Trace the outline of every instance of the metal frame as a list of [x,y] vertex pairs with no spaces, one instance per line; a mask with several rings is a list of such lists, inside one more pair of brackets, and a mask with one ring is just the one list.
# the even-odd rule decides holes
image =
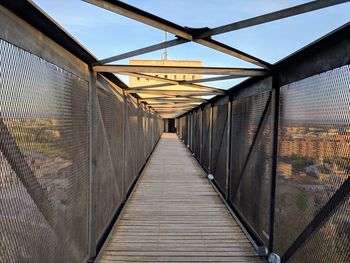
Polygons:
[[248,19],[229,24],[211,29],[204,33],[199,36],[203,38],[225,33],[257,25],[270,22],[281,19],[309,12],[347,2],[350,2],[347,0],[318,0],[292,7],[281,10],[263,15]]
[[[188,68],[184,72],[178,67],[159,67],[141,66],[137,67],[133,66],[117,65],[104,65],[102,64],[150,52],[164,48],[179,45],[191,41],[229,55],[256,65],[268,70],[273,70],[274,66],[264,61],[211,38],[211,36],[228,32],[293,16],[304,13],[347,2],[346,0],[320,0],[296,6],[256,17],[210,29],[206,27],[200,28],[196,28],[184,27],[120,1],[112,0],[83,0],[86,2],[137,21],[173,34],[178,38],[166,42],[150,46],[101,60],[95,63],[94,71],[105,72],[120,73],[120,71],[125,71],[151,73],[180,73],[203,74],[230,74],[238,76],[260,76],[264,74],[245,69],[237,69],[230,71],[210,72],[205,70],[201,71]],[[170,86],[163,84],[157,84],[143,87],[141,88],[161,87]],[[270,74],[267,70],[266,74]]]
[[90,259],[95,257],[97,252],[96,249],[97,240],[96,231],[96,190],[96,185],[97,153],[97,84],[97,74],[93,72],[90,72],[89,98],[90,102],[90,150],[90,174],[89,178],[90,182],[89,205],[89,257]]
[[301,233],[287,250],[281,258],[282,262],[287,262],[297,250],[299,248],[324,224],[326,220],[332,216],[338,206],[345,202],[350,195],[350,176],[344,182],[337,190],[328,201],[317,214],[314,218],[304,229]]
[[269,71],[264,69],[256,68],[236,68],[214,67],[190,67],[168,66],[156,66],[146,65],[148,66],[140,65],[98,65],[93,67],[94,72],[105,72],[114,73],[127,72],[150,73],[160,73],[183,74],[196,74],[219,75],[235,75],[248,77],[251,76],[264,76],[269,75]]
[[[254,77],[232,88],[228,93],[232,94],[261,80],[261,76],[265,76],[274,73],[273,95],[272,100],[274,111],[274,129],[273,156],[274,160],[273,171],[273,179],[276,175],[276,158],[277,146],[279,90],[277,86],[284,84],[333,68],[350,63],[349,56],[344,56],[339,50],[349,50],[350,23],[345,26],[328,35],[277,63],[273,65],[273,72],[263,69],[250,69],[256,72],[265,72],[258,77]],[[31,2],[23,1],[3,0],[1,5],[9,10],[66,50],[88,65],[95,65],[100,63],[73,38]],[[175,29],[165,20],[163,21],[165,26],[162,30],[169,29],[180,34],[178,40],[171,43],[208,40],[203,38],[230,31],[304,13],[348,1],[321,0],[294,7],[213,29],[199,30],[179,27],[175,24]],[[300,235],[283,256],[281,260],[288,260],[299,247],[322,225],[349,194],[349,178],[343,184]],[[200,98],[198,94],[187,94],[185,95],[168,95],[164,97],[142,98],[140,102],[162,101],[169,102],[173,109],[154,105],[154,109],[165,112],[180,114],[194,107],[200,107],[204,105],[186,107],[182,106],[176,107],[176,102],[204,102],[211,103],[219,98],[207,100]],[[93,101],[94,95],[94,84],[96,73],[91,73],[90,106],[91,112],[90,151],[91,155],[90,164],[90,185],[94,185],[94,148],[95,144],[94,125],[94,110],[96,106]],[[21,174],[26,167],[19,168],[12,155],[20,154],[15,143],[10,151],[0,140],[0,149],[17,175],[21,178]],[[91,232],[94,222],[93,208],[95,200],[90,196],[89,221],[89,254],[92,258],[97,249],[93,246],[95,238]],[[213,81],[246,76],[237,74],[220,77],[182,82],[181,85],[208,81]],[[127,91],[128,87],[111,73],[100,73],[107,79]],[[273,239],[274,192],[271,192],[271,239]],[[210,111],[210,141],[212,141],[213,122],[212,117],[213,111],[211,106]],[[8,136],[6,129],[0,125],[0,132],[2,136]],[[49,224],[51,215],[42,212]],[[23,181],[30,195],[30,186],[27,186],[28,182]],[[149,52],[150,48],[145,48],[137,51]],[[121,2],[109,0],[108,2],[121,4]],[[315,64],[315,54],[320,56]],[[272,190],[275,186],[275,181],[272,181]],[[93,186],[90,190],[90,195],[93,195]],[[7,137],[7,142],[11,142],[11,137]],[[187,132],[187,140],[189,140],[189,132]],[[125,119],[125,109],[122,115]],[[212,158],[210,149],[210,163]],[[58,235],[65,235],[65,233],[58,233]],[[0,115],[0,124],[3,123]],[[88,2],[95,2],[98,0],[92,0]],[[225,44],[215,43],[220,46]],[[314,67],[309,67],[312,62]],[[192,125],[192,121],[186,120]],[[212,169],[212,163],[208,169]],[[58,230],[61,226],[55,226]],[[274,246],[270,245],[270,251]],[[38,197],[32,196],[33,200]],[[297,67],[302,68],[296,71]],[[46,195],[39,192],[39,195]],[[159,28],[163,23],[159,23]],[[185,128],[189,129],[188,124]],[[330,53],[325,55],[326,51]],[[124,144],[124,153],[126,149]]]
[[109,63],[128,58],[147,53],[151,52],[170,47],[178,45],[189,42],[189,40],[178,38],[164,42],[140,49],[115,56],[114,56],[97,61],[92,65],[100,65]]
[[192,29],[188,27],[183,27],[164,19],[149,13],[130,5],[124,3],[120,1],[110,0],[84,0],[84,1],[116,13],[130,18],[140,22],[165,31],[172,33],[176,36],[201,44],[230,55],[254,64],[268,68],[269,68],[269,64],[263,61],[245,53],[227,46],[221,43],[210,39],[206,39],[198,37],[199,34],[202,33],[203,29]]
[[[211,48],[247,61],[268,69],[273,69],[277,66],[282,66],[283,62],[273,65],[256,58],[210,38],[212,36],[264,23],[297,15],[335,5],[349,2],[349,0],[323,0],[315,1],[285,9],[249,19],[210,29],[205,27],[196,29],[187,27],[183,27],[162,18],[154,15],[122,2],[114,0],[84,0],[84,1],[151,26],[174,34],[177,38],[173,40],[143,48],[99,61],[94,57],[69,34],[31,2],[23,1],[3,0],[1,4],[10,10],[65,48],[73,54],[81,59],[89,65],[97,65],[157,50],[166,47],[182,44],[191,41],[207,46]],[[112,74],[107,72],[101,73],[107,78],[123,89],[128,89],[128,86]],[[250,74],[245,74],[241,75],[236,72],[233,73],[238,77],[250,76]],[[116,69],[108,70],[104,67],[104,71],[113,71]],[[135,92],[134,96],[140,98]],[[266,74],[270,74],[267,70]]]
[[278,154],[279,120],[280,96],[280,86],[278,80],[278,76],[274,74],[272,81],[271,102],[271,106],[273,117],[273,126],[271,127],[273,132],[272,152],[271,183],[270,206],[270,222],[269,226],[270,230],[269,237],[269,248],[268,246],[269,251],[274,251],[273,247],[274,237],[275,206],[275,193],[277,177],[277,165],[278,159],[277,161]]

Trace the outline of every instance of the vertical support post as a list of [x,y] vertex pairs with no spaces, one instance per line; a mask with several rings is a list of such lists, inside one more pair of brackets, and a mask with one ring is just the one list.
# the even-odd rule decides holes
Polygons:
[[213,132],[213,110],[212,105],[210,105],[209,120],[209,138],[209,169],[209,173],[212,173],[212,150]]
[[186,144],[187,148],[189,148],[190,140],[190,115],[188,112],[186,116],[187,116],[187,146]]
[[124,90],[123,93],[123,134],[123,164],[122,183],[122,197],[124,202],[126,199],[125,179],[126,171],[126,140],[127,118],[127,96]]
[[89,100],[90,114],[90,142],[90,178],[89,182],[90,186],[89,197],[89,257],[92,263],[96,255],[96,247],[97,243],[96,232],[96,190],[97,183],[96,185],[97,149],[97,88],[96,84],[97,80],[97,73],[90,70]]
[[227,115],[227,138],[226,143],[227,141],[226,150],[226,193],[226,200],[229,200],[230,190],[230,159],[231,139],[231,112],[232,108],[231,97],[229,94],[228,106]]
[[278,146],[279,124],[279,119],[280,97],[280,89],[279,85],[278,74],[274,73],[272,81],[272,100],[271,100],[273,112],[273,141],[272,164],[272,174],[271,185],[270,208],[270,220],[269,247],[269,251],[272,252],[273,250],[274,228],[275,206],[275,196],[276,186],[277,166]]
[[201,162],[202,165],[203,163],[203,156],[202,154],[203,150],[202,152],[203,146],[203,125],[204,121],[203,116],[204,108],[202,108],[200,109],[201,113],[201,131],[200,136],[201,138],[199,150],[199,157],[200,155],[199,159]]

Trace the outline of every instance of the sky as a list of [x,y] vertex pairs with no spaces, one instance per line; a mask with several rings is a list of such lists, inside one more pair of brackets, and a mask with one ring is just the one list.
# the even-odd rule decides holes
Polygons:
[[[99,59],[108,57],[162,42],[164,38],[164,32],[130,19],[108,11],[79,0],[35,0],[33,1]],[[274,63],[337,28],[350,21],[350,2],[335,6],[280,20],[219,35],[212,37],[215,39],[271,63]],[[195,27],[215,27],[301,4],[308,2],[296,0],[169,0],[126,0],[127,3],[176,23],[182,26]],[[195,43],[187,43],[182,45],[174,47],[168,49],[168,59],[177,59],[202,60],[204,66],[236,67],[254,67],[256,66]],[[211,82],[207,84],[225,89],[229,88],[241,80],[228,80],[217,83]],[[137,59],[160,59],[163,50],[133,57]],[[129,60],[120,60],[117,64],[127,64]],[[173,39],[173,35],[169,34],[167,39]],[[128,79],[122,78],[126,83]]]

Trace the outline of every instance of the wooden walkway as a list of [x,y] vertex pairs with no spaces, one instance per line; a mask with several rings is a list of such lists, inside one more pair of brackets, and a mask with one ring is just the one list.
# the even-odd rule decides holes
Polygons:
[[114,262],[263,262],[258,256],[250,243],[230,214],[218,195],[207,180],[196,160],[179,140],[175,134],[163,134],[141,177],[120,218],[112,231],[97,260],[101,263]]

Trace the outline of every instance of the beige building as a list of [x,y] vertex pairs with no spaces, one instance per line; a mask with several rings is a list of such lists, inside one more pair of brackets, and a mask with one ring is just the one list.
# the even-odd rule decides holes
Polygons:
[[[183,98],[175,98],[175,95],[179,95],[183,93],[182,91],[192,91],[197,92],[201,90],[197,84],[176,85],[174,83],[182,81],[189,81],[202,79],[202,75],[194,74],[182,74],[160,73],[143,73],[143,75],[137,74],[129,76],[129,88],[146,87],[144,90],[153,92],[144,93],[140,90],[137,94],[142,98],[147,99],[147,103],[151,105],[153,109],[157,111],[163,118],[173,118],[183,112],[186,112],[190,107],[194,107],[201,102],[190,102],[192,101],[185,102],[180,100]],[[159,66],[193,67],[202,67],[202,61],[192,60],[161,60],[129,60],[129,65]],[[152,98],[159,98],[166,97],[168,101],[167,103],[158,101],[152,101]],[[152,79],[145,78],[144,75],[152,76],[161,79],[159,80],[154,78]],[[171,109],[168,108],[170,100],[177,105],[171,105]],[[153,90],[160,90],[163,94],[158,94]],[[171,91],[171,95],[164,94],[167,90]],[[156,86],[162,84],[161,88]]]
[[[131,65],[140,65],[163,66],[180,66],[184,67],[186,66],[197,67],[202,67],[202,61],[194,60],[136,60],[130,60],[129,63]],[[180,81],[186,81],[198,79],[202,79],[202,75],[182,74],[167,74],[161,73],[157,74],[153,73],[147,73],[145,74],[154,76],[171,80]],[[159,81],[151,80],[134,76],[129,76],[129,86],[132,87],[146,86],[164,83]],[[163,90],[166,89],[178,89],[180,88],[186,90],[193,90],[193,88],[191,87],[179,85],[175,85],[171,86],[158,88]]]

